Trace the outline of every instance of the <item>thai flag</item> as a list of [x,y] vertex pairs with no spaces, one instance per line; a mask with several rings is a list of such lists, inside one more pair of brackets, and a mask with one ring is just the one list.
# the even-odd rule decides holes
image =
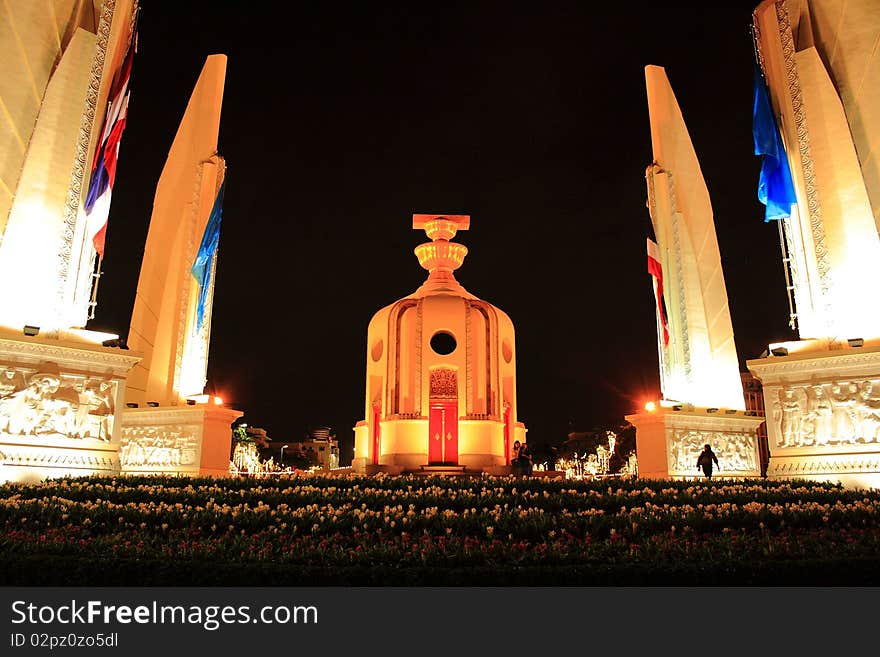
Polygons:
[[103,257],[112,189],[114,184],[121,137],[125,129],[130,92],[129,85],[132,67],[133,57],[137,49],[137,34],[134,32],[122,65],[118,71],[111,87],[109,107],[105,118],[100,142],[95,154],[85,205],[85,211],[87,216],[86,231],[99,257]]
[[659,249],[658,245],[649,238],[647,238],[647,253],[648,271],[652,276],[655,298],[657,306],[657,314],[662,330],[664,347],[668,346],[669,336],[667,318],[663,301],[663,275]]

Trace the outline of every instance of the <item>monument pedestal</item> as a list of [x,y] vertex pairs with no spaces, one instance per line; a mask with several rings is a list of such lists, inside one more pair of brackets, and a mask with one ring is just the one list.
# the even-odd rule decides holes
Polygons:
[[855,347],[827,341],[806,340],[770,346],[776,351],[788,354],[747,361],[748,367],[762,383],[765,403],[770,456],[767,477],[777,479],[794,478],[838,482],[848,487],[880,487],[880,344]]
[[33,482],[56,477],[119,474],[119,409],[123,407],[127,374],[141,356],[121,349],[101,346],[100,342],[106,335],[75,330],[60,336],[27,335],[0,328],[0,481]]
[[240,411],[209,404],[127,409],[123,418],[120,445],[120,457],[122,473],[126,475],[171,475],[228,477],[232,450],[232,423],[244,414]]
[[[354,428],[356,445],[361,446],[361,453],[371,454],[378,448],[378,463],[371,463],[367,456],[355,455],[352,462],[352,471],[362,474],[376,474],[381,473],[396,474],[409,471],[418,471],[432,464],[429,450],[430,434],[428,417],[411,418],[390,418],[380,420],[380,437],[375,447],[368,442],[370,427],[366,422],[359,422]],[[503,449],[504,441],[504,424],[497,420],[464,418],[457,421],[458,438],[456,460],[445,464],[465,468],[470,471],[483,472],[489,474],[511,470],[504,463]],[[514,425],[514,440],[525,442],[525,429],[521,422]]]
[[705,444],[710,444],[720,463],[712,477],[760,477],[760,464],[756,431],[764,418],[724,409],[713,410],[688,407],[677,410],[673,408],[661,407],[654,411],[625,416],[627,420],[636,427],[636,448],[639,477],[655,479],[689,479],[703,476],[696,464]]

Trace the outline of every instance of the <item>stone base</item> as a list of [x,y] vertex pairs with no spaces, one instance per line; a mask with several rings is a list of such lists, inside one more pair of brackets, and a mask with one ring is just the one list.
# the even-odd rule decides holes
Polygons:
[[[429,418],[402,418],[394,417],[380,421],[379,464],[407,471],[416,471],[429,463]],[[464,466],[469,471],[486,472],[505,463],[504,444],[504,423],[497,420],[460,418],[458,425],[458,452],[456,465]],[[372,444],[370,440],[370,428],[364,420],[354,426],[355,442],[355,456],[352,461],[352,467],[355,472],[364,473],[371,459]],[[514,441],[525,442],[526,432],[525,426],[518,422],[513,428],[513,436],[510,441],[511,448]]]
[[714,469],[713,478],[729,478],[760,477],[760,463],[756,430],[765,418],[745,414],[743,411],[713,410],[688,407],[681,410],[660,406],[656,411],[625,416],[636,428],[636,449],[639,477],[657,479],[689,479],[703,476],[696,464],[705,444],[710,444],[720,464]]
[[32,482],[64,476],[119,475],[119,416],[125,392],[126,377],[132,366],[140,360],[140,355],[114,347],[104,347],[99,343],[106,335],[83,331],[69,332],[62,335],[29,336],[3,329],[0,333],[0,481]]
[[176,406],[127,409],[122,420],[122,436],[120,442],[120,458],[122,473],[128,475],[147,475],[228,476],[232,449],[232,423],[242,416],[242,412],[224,407],[206,404],[190,406]]
[[119,453],[119,446],[93,439],[43,438],[28,436],[15,436],[3,435],[0,444],[0,482],[9,481],[27,483],[33,483],[53,478],[104,475],[112,476],[120,474]]
[[793,478],[836,482],[852,488],[880,487],[880,344],[858,347],[828,341],[809,340],[770,345],[779,353],[788,354],[747,361],[748,367],[762,383],[765,403],[770,457],[767,478],[784,479]]
[[452,477],[461,476],[472,476],[479,475],[481,472],[470,470],[462,465],[424,465],[415,470],[408,471],[405,473],[421,476],[448,476]]

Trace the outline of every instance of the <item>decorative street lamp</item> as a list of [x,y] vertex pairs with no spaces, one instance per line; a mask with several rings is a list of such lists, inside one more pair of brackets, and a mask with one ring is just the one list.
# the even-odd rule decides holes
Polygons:
[[279,461],[283,469],[284,466],[283,461],[283,455],[284,449],[288,447],[286,444],[281,446],[280,457]]

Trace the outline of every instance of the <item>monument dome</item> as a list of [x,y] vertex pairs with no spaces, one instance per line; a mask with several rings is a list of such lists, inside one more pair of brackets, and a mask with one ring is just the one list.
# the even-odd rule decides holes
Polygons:
[[365,418],[355,426],[355,449],[353,468],[360,472],[401,472],[457,469],[461,470],[502,473],[510,463],[513,442],[525,442],[526,427],[517,421],[515,333],[512,321],[502,310],[465,290],[454,277],[468,251],[465,246],[451,241],[459,230],[468,230],[471,217],[460,215],[418,215],[413,216],[413,229],[424,229],[430,241],[417,246],[414,251],[422,267],[430,273],[418,290],[378,311],[369,322],[367,340]]

